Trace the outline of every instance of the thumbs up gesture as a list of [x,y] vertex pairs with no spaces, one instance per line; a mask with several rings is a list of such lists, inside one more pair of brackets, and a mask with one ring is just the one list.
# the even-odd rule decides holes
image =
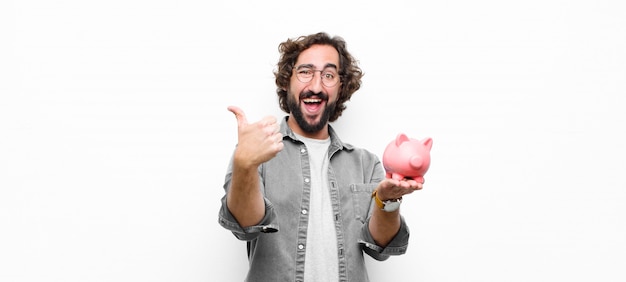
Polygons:
[[255,123],[249,123],[243,110],[235,106],[229,106],[228,110],[234,114],[237,120],[238,128],[238,144],[235,153],[235,162],[245,167],[255,167],[275,157],[283,148],[282,135],[279,131],[280,128],[275,117],[271,116],[266,117]]

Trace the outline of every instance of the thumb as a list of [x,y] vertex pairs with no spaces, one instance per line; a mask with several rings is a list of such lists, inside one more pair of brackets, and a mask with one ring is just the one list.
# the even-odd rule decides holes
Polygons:
[[244,112],[243,111],[243,110],[236,106],[229,106],[227,109],[234,114],[237,120],[238,124],[238,126],[243,126],[248,124],[248,122]]

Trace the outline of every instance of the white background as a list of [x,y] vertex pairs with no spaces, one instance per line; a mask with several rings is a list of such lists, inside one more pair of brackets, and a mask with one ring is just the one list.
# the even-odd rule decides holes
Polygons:
[[239,105],[253,122],[267,115],[282,116],[277,104],[272,72],[278,59],[277,45],[288,38],[321,31],[344,37],[365,73],[362,85],[335,126],[343,140],[381,155],[385,145],[401,131],[414,138],[433,137],[432,163],[424,190],[407,197],[401,209],[412,230],[408,254],[381,263],[367,260],[372,281],[626,281],[626,16],[626,4],[619,0],[567,1],[352,1],[223,1],[171,0],[53,1],[3,1],[0,8],[0,281],[242,281],[247,269],[245,245],[216,223],[226,165],[236,142],[236,122],[227,105]]

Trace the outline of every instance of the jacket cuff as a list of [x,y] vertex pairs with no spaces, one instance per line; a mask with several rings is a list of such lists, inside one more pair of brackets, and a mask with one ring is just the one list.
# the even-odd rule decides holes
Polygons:
[[399,231],[386,247],[382,247],[376,244],[369,230],[369,219],[362,229],[360,243],[364,251],[373,258],[380,261],[388,259],[391,255],[400,255],[405,254],[408,247],[408,243],[410,232],[404,218],[401,215],[401,225]]
[[240,240],[249,241],[256,238],[262,233],[273,233],[278,231],[279,229],[278,225],[274,223],[276,218],[275,211],[272,204],[264,197],[265,207],[265,215],[259,224],[243,228],[237,221],[228,209],[226,201],[226,196],[224,196],[221,201],[222,201],[221,209],[220,209],[218,221],[221,226],[230,231]]

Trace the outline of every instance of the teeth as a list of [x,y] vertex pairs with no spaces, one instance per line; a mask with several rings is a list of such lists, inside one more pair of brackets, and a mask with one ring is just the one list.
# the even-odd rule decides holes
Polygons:
[[321,102],[321,99],[307,98],[308,99],[303,99],[303,102],[308,103],[317,103]]

